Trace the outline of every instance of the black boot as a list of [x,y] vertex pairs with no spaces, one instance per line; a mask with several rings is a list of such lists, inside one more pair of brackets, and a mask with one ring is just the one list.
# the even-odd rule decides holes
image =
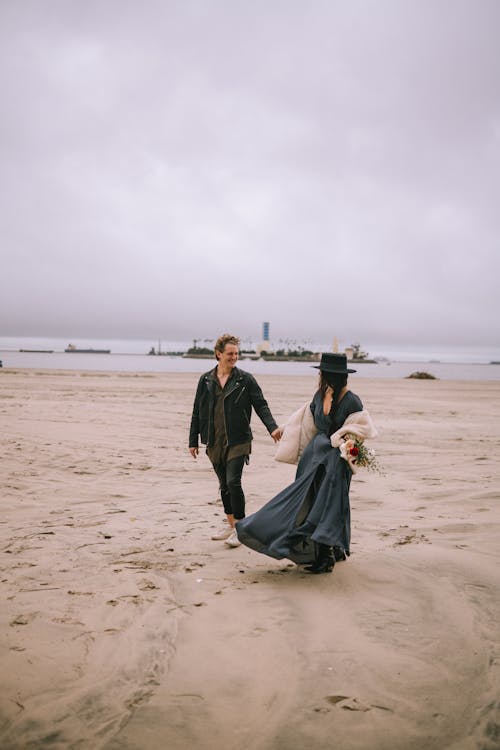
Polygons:
[[346,554],[344,550],[341,546],[336,546],[336,544],[333,548],[333,552],[336,563],[337,562],[346,560]]
[[322,544],[318,544],[317,556],[315,561],[312,565],[305,568],[308,572],[316,574],[331,572],[335,564],[335,560],[332,547]]

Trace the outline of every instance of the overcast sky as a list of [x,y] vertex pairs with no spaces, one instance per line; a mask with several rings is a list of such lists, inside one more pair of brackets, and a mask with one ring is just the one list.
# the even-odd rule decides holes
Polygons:
[[371,342],[497,346],[500,342],[500,57],[499,50],[500,1],[489,0],[0,0],[0,248],[1,258],[0,333],[5,336],[122,337],[182,339],[213,337],[226,330],[259,340],[262,321],[271,321],[271,337]]

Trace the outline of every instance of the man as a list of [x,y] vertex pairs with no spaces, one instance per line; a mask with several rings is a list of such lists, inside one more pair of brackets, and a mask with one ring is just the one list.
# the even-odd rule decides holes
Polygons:
[[240,544],[234,528],[237,521],[245,517],[245,498],[241,482],[243,467],[249,461],[252,437],[250,421],[253,408],[276,443],[281,437],[281,432],[272,416],[270,409],[256,380],[252,375],[236,367],[239,351],[239,338],[229,334],[222,334],[215,345],[216,368],[202,375],[199,381],[194,402],[189,438],[189,451],[195,460],[199,454],[198,437],[207,447],[207,453],[219,480],[222,501],[228,522],[221,531],[213,535],[212,539],[223,540],[233,548]]

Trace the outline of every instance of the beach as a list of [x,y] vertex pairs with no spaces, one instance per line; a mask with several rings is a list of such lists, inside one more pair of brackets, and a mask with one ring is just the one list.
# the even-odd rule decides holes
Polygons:
[[[350,386],[368,408],[380,434],[373,442],[383,473],[358,470],[351,483],[353,554],[327,575],[311,576],[287,560],[275,561],[243,547],[232,549],[209,538],[223,518],[215,475],[203,451],[195,462],[187,451],[187,434],[198,373],[134,373],[23,369],[0,369],[0,400],[2,453],[0,746],[3,750],[48,749],[169,750],[241,747],[253,750],[494,750],[500,747],[499,555],[500,381],[470,381],[350,378]],[[242,478],[250,514],[293,480],[295,467],[274,462],[275,445],[255,415],[253,453]],[[317,377],[261,375],[257,377],[278,423],[312,396]]]

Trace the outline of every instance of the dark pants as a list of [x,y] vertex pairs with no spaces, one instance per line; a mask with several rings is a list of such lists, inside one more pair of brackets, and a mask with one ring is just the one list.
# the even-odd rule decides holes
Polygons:
[[244,465],[248,458],[245,454],[231,460],[226,463],[224,462],[213,465],[214,470],[218,477],[224,510],[227,515],[233,515],[237,521],[245,517],[245,498],[241,482],[241,478]]

